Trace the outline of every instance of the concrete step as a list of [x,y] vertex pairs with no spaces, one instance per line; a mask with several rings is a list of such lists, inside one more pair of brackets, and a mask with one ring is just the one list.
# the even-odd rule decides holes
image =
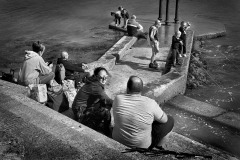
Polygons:
[[230,154],[240,157],[239,146],[240,148],[240,140],[239,119],[239,115],[235,113],[229,112],[228,111],[218,107],[216,107],[210,104],[202,102],[196,100],[185,96],[179,95],[174,98],[162,106],[165,112],[173,116],[175,120],[175,126],[174,131],[189,138],[197,141],[207,146],[226,151]]
[[168,104],[173,105],[198,115],[205,116],[214,119],[214,120],[230,126],[239,130],[240,130],[240,114],[229,111],[226,110],[212,105],[208,103],[203,102],[181,95],[179,95],[168,101]]

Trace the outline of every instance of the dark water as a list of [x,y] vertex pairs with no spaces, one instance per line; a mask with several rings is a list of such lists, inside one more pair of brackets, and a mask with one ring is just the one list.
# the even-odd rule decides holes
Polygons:
[[201,10],[206,12],[196,13],[196,16],[220,22],[224,24],[226,28],[227,34],[225,37],[215,39],[206,41],[205,42],[202,49],[204,59],[208,65],[208,70],[205,70],[210,77],[211,85],[201,87],[196,90],[188,90],[187,95],[191,97],[211,104],[231,111],[240,113],[240,74],[240,31],[238,27],[240,24],[240,1],[234,0],[227,1],[223,0],[217,1],[211,1],[211,0],[202,4],[203,1],[199,2],[199,6]]

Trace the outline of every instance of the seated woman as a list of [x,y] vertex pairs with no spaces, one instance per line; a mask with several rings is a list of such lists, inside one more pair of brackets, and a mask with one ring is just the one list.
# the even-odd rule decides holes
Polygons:
[[42,44],[38,41],[39,42],[34,42],[32,45],[32,51],[25,51],[25,58],[22,66],[19,72],[18,79],[18,83],[22,85],[26,86],[30,84],[50,84],[53,79],[55,75],[52,71],[52,63],[51,65],[47,65],[41,56],[42,56],[43,53],[45,49]]
[[107,95],[105,90],[105,86],[107,82],[109,74],[107,70],[105,68],[101,67],[96,67],[98,68],[95,68],[93,76],[89,77],[86,82],[83,86],[78,92],[73,102],[72,109],[75,116],[75,119],[81,123],[93,129],[103,133],[108,136],[112,135],[111,134],[110,126],[111,118],[110,110],[112,105],[112,99]]

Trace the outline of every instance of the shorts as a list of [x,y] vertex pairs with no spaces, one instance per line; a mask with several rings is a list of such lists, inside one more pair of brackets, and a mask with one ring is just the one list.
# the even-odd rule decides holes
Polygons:
[[172,131],[174,124],[174,119],[170,116],[168,114],[168,121],[165,123],[160,123],[156,121],[153,122],[152,127],[152,142],[149,148],[150,149],[151,149],[158,145],[158,144],[166,135]]
[[150,45],[152,49],[153,53],[155,53],[155,54],[159,52],[159,44],[158,42],[156,46],[154,41],[150,41]]

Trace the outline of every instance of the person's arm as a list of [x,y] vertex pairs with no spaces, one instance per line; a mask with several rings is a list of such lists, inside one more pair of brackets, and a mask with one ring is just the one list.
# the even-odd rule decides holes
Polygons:
[[41,74],[43,75],[50,74],[48,73],[52,72],[52,68],[49,67],[44,61],[42,57],[39,57],[39,68],[38,68]]
[[77,64],[74,64],[69,61],[64,61],[63,64],[66,70],[70,70],[78,72],[84,72],[85,70],[81,67],[77,66]]
[[143,26],[142,25],[138,23],[138,30],[142,31],[143,33]]
[[160,123],[166,123],[168,120],[167,114],[161,109],[159,105],[155,102],[154,107],[153,114],[154,112],[154,120]]
[[154,28],[153,28],[150,33],[150,36],[149,37],[151,41],[154,41],[154,39],[155,41],[154,36],[156,32]]
[[41,44],[42,51],[40,53],[41,58],[44,53],[46,48],[45,46]]
[[108,109],[111,109],[113,102],[113,100],[106,94],[104,90],[103,90],[99,92],[100,98],[100,100],[103,104],[104,102],[104,106]]
[[154,119],[160,123],[166,123],[168,120],[167,114],[164,112],[163,112],[161,117]]
[[152,40],[156,45],[158,43],[158,39],[155,39],[155,35],[157,34],[157,28],[154,27],[151,31],[150,36],[150,40]]

